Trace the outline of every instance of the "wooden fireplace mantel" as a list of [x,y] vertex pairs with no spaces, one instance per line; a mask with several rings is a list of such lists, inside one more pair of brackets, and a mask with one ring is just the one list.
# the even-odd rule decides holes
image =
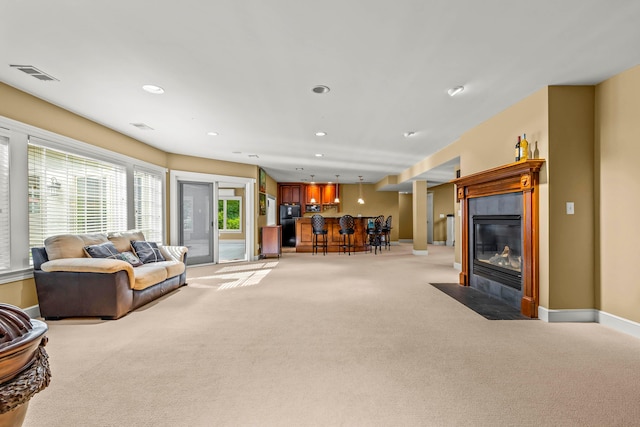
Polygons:
[[522,288],[521,311],[523,315],[530,317],[537,317],[539,294],[539,236],[538,223],[539,211],[538,200],[539,172],[545,161],[544,159],[531,159],[526,161],[513,163],[491,169],[459,178],[452,181],[457,186],[457,200],[461,203],[462,259],[462,270],[460,274],[460,285],[469,286],[469,226],[470,222],[468,201],[472,198],[519,192],[523,194],[523,219]]

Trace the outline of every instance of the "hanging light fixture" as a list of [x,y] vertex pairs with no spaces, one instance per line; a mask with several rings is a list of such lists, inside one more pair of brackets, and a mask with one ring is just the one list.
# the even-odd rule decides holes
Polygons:
[[363,204],[365,203],[362,196],[362,176],[359,176],[359,197],[357,201],[358,204]]
[[336,175],[336,182],[335,186],[336,189],[334,203],[340,203],[339,194],[339,175]]
[[[311,185],[313,185],[315,184],[314,180],[314,176],[313,174],[309,175],[311,176]],[[315,204],[316,202],[315,198],[312,196],[310,200],[311,205],[312,204]]]

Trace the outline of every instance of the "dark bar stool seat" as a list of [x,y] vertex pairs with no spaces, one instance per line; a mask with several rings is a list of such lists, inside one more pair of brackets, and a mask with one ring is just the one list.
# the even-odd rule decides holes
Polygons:
[[[322,248],[323,255],[326,255],[327,251],[328,244],[327,240],[328,236],[328,231],[325,227],[325,222],[324,217],[318,214],[314,214],[311,218],[312,229],[313,235],[313,253],[317,255],[318,247]],[[319,236],[321,236],[321,241],[319,241]]]
[[377,216],[368,226],[367,230],[369,249],[376,251],[374,252],[376,255],[378,250],[382,251],[382,246],[384,219],[384,215]]
[[355,232],[355,223],[354,218],[350,215],[345,215],[339,218],[340,231],[339,232],[342,237],[342,252],[348,252],[350,256],[351,248],[354,247],[353,236]]

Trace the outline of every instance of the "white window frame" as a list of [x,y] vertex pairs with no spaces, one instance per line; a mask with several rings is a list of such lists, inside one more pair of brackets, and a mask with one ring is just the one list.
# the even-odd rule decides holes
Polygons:
[[[224,220],[224,228],[219,228],[219,232],[224,233],[243,233],[243,211],[242,196],[219,196],[219,201],[223,201],[223,206],[224,214],[223,212]],[[240,225],[240,229],[227,229],[226,227],[227,217],[226,213],[227,209],[227,200],[237,200],[239,203]]]

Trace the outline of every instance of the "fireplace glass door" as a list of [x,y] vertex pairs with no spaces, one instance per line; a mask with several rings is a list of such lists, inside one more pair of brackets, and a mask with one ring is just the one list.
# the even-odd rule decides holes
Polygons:
[[474,237],[473,254],[473,273],[520,290],[521,288],[522,266],[522,243],[521,220],[520,215],[474,215],[473,220]]

